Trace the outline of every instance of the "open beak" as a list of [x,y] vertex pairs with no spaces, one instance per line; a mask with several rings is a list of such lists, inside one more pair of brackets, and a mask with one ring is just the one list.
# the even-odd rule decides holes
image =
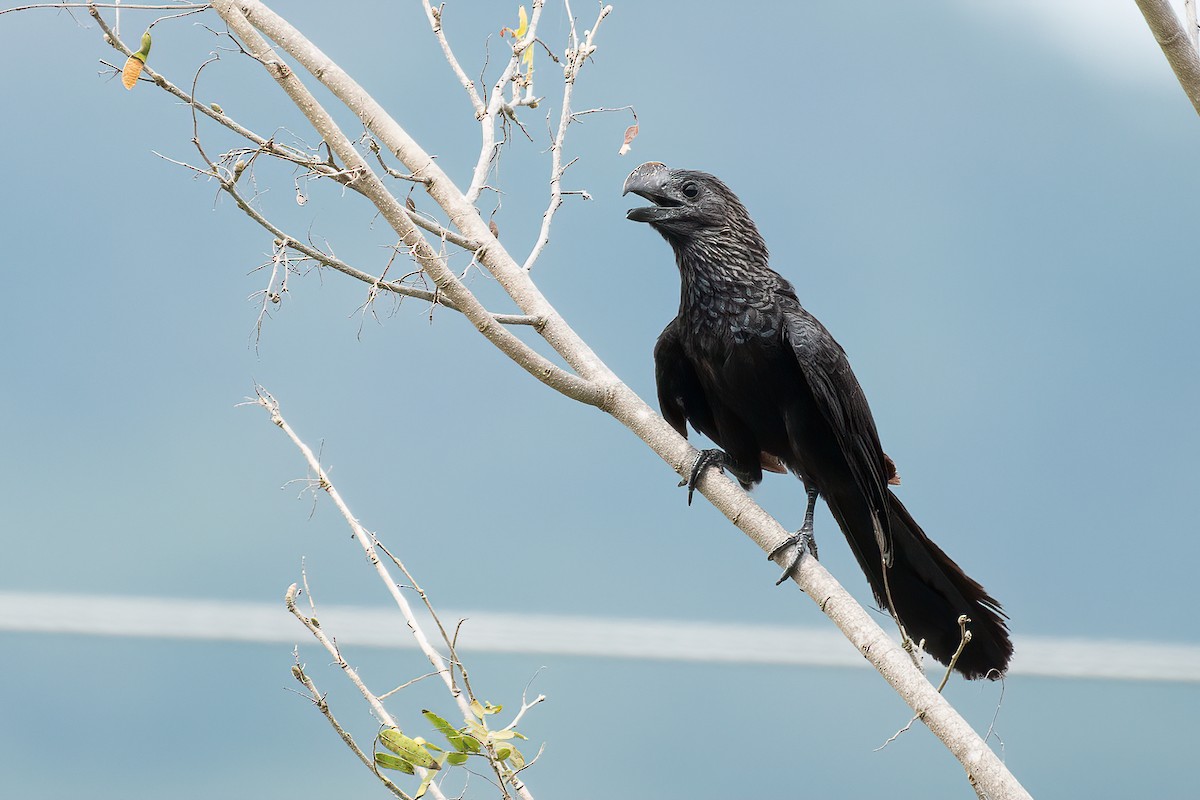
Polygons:
[[683,203],[672,197],[667,186],[671,173],[664,163],[656,162],[647,162],[634,169],[625,181],[623,188],[623,195],[633,193],[650,201],[655,205],[630,209],[627,213],[627,220],[650,223],[665,222],[675,218]]

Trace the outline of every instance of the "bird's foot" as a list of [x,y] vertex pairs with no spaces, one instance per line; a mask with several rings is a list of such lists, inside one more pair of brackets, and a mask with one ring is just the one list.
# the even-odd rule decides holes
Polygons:
[[704,469],[710,466],[715,466],[723,470],[727,465],[727,456],[723,450],[710,448],[702,450],[693,465],[688,478],[679,482],[678,487],[686,486],[688,490],[687,498],[688,506],[692,504],[693,495],[698,481]]
[[795,548],[795,555],[785,568],[781,576],[776,582],[777,587],[792,576],[800,563],[806,550],[815,560],[818,556],[813,530],[811,522],[803,527],[773,550],[768,556],[768,560],[774,560],[779,554],[788,549]]

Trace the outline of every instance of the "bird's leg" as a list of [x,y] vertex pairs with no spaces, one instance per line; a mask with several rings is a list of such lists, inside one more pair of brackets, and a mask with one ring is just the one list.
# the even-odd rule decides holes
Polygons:
[[800,529],[771,552],[768,557],[772,561],[778,554],[787,549],[796,546],[796,553],[794,559],[786,566],[783,573],[776,583],[777,587],[791,576],[800,562],[806,549],[815,558],[817,558],[817,548],[814,535],[814,518],[815,506],[819,491],[815,486],[806,485],[807,499],[807,505],[803,525]]
[[687,501],[690,507],[697,482],[704,469],[710,466],[715,466],[723,470],[730,464],[726,453],[720,449],[710,448],[701,450],[686,480],[681,480],[678,486],[687,486],[688,490]]

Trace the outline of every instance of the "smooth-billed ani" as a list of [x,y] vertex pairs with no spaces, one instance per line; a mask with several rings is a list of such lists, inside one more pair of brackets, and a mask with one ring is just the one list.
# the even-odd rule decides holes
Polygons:
[[955,666],[966,678],[998,677],[1006,670],[1013,649],[1001,605],[927,537],[888,485],[898,482],[893,462],[884,454],[868,403],[842,349],[825,327],[802,307],[791,283],[768,266],[768,249],[744,206],[728,187],[709,173],[670,169],[652,161],[633,170],[623,188],[654,204],[628,211],[628,219],[650,224],[673,248],[681,279],[680,311],[659,336],[654,352],[660,409],[668,422],[686,437],[688,422],[725,451],[705,451],[693,471],[691,485],[707,463],[727,468],[746,488],[762,480],[763,470],[794,473],[803,481],[809,496],[804,526],[791,541],[803,547],[811,541],[813,508],[817,497],[823,497],[846,537],[880,605],[892,610],[910,636],[941,662],[948,663],[960,643],[959,615],[970,616],[972,637]]

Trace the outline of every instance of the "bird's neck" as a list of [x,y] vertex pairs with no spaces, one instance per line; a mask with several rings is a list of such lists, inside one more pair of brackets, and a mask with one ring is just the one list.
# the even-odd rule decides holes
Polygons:
[[694,239],[676,249],[676,259],[681,279],[681,315],[691,318],[702,318],[740,312],[748,307],[761,305],[765,296],[771,294],[780,278],[767,264],[765,247],[726,241],[710,247],[703,239]]

